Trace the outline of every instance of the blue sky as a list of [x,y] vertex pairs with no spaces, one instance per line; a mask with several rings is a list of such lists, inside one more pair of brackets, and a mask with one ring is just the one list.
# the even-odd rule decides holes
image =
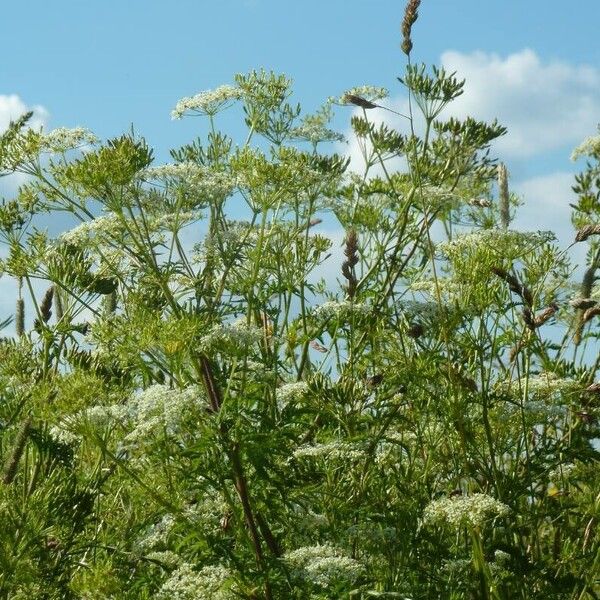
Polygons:
[[[85,125],[102,137],[114,136],[133,125],[155,147],[158,162],[168,160],[168,149],[190,140],[203,130],[200,119],[172,121],[169,113],[178,98],[231,81],[234,73],[262,67],[285,73],[294,79],[296,97],[310,112],[329,96],[361,83],[386,86],[391,90],[390,106],[402,107],[405,96],[396,78],[404,71],[405,59],[399,48],[404,2],[385,0],[309,0],[294,2],[267,0],[167,1],[151,0],[31,0],[27,3],[5,2],[2,8],[0,28],[4,58],[0,70],[0,129],[21,110],[35,106],[46,128]],[[600,1],[578,0],[570,6],[556,0],[504,0],[500,3],[470,0],[423,0],[414,30],[413,61],[445,65],[467,79],[467,91],[456,109],[458,114],[473,113],[483,119],[497,118],[511,130],[496,152],[509,167],[512,189],[529,197],[522,224],[564,229],[567,222],[571,174],[579,168],[568,160],[572,148],[600,122]],[[334,122],[341,131],[347,129],[350,113],[342,109]]]

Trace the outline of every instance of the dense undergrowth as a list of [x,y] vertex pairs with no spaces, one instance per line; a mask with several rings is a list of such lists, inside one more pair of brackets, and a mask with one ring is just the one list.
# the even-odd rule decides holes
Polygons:
[[[236,76],[235,84],[179,101],[173,116],[202,115],[209,135],[172,152],[173,164],[153,167],[152,151],[142,138],[126,135],[101,143],[87,130],[38,131],[27,127],[27,114],[0,137],[1,174],[25,173],[27,180],[0,210],[0,233],[6,245],[1,271],[15,280],[16,309],[0,345],[0,523],[0,597],[18,599],[227,599],[384,598],[425,599],[598,598],[600,490],[597,444],[599,395],[597,345],[600,292],[595,279],[600,257],[600,137],[591,138],[577,150],[588,162],[575,182],[574,237],[589,248],[587,265],[574,265],[550,232],[521,232],[510,228],[518,200],[508,193],[506,169],[489,155],[490,144],[505,132],[499,124],[440,117],[464,85],[452,74],[410,64],[400,81],[411,97],[410,134],[373,123],[372,111],[385,103],[385,89],[362,87],[330,101],[316,114],[302,117],[286,77],[263,71]],[[352,128],[364,155],[364,172],[349,171],[347,158],[332,154],[327,144],[341,138],[327,127],[335,104],[353,107]],[[217,128],[219,112],[232,105],[247,125],[246,139],[234,140]],[[35,223],[65,211],[81,223],[53,240]],[[411,58],[410,31],[419,2],[411,1],[405,17],[403,50]],[[343,259],[333,263],[331,233],[333,221],[343,232]]]

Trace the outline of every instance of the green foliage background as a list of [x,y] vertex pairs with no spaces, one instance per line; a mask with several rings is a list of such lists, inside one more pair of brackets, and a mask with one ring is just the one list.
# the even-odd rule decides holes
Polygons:
[[[600,194],[600,137],[589,138],[576,152],[588,160],[574,184],[576,242],[589,245],[582,283],[574,281],[574,266],[549,232],[517,232],[509,226],[519,200],[509,194],[505,170],[489,153],[490,143],[506,132],[498,123],[439,118],[443,109],[463,92],[456,75],[412,64],[410,32],[419,3],[409,2],[402,29],[408,66],[400,81],[411,97],[410,135],[373,123],[369,112],[385,103],[385,89],[358,87],[306,117],[291,99],[291,80],[264,70],[236,76],[236,84],[179,101],[174,116],[200,115],[209,121],[210,134],[171,152],[173,164],[156,167],[145,140],[130,134],[101,143],[85,129],[43,132],[27,128],[27,114],[0,137],[0,170],[30,177],[0,209],[0,234],[7,247],[2,276],[15,278],[18,290],[14,319],[6,319],[0,349],[0,454],[3,466],[0,488],[0,595],[9,598],[80,599],[309,598],[598,598],[599,515],[597,339]],[[350,122],[364,156],[364,172],[349,171],[347,158],[327,152],[326,144],[342,137],[328,128],[334,105],[360,107]],[[335,218],[346,234],[337,283],[314,276],[332,250],[332,240],[319,233],[320,218]],[[54,239],[35,226],[37,216],[60,211],[71,213],[82,224]],[[245,140],[233,140],[218,129],[218,114],[235,104],[248,130]],[[45,296],[35,295],[35,280],[46,282]],[[391,169],[399,157],[407,168]]]

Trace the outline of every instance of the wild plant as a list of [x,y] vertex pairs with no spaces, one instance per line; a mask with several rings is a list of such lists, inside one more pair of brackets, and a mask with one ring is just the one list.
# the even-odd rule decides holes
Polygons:
[[[291,99],[291,79],[263,70],[236,76],[234,83],[178,101],[173,118],[196,116],[207,134],[171,152],[172,163],[156,166],[146,140],[131,133],[103,142],[84,129],[44,132],[27,127],[28,115],[13,123],[0,139],[0,170],[29,178],[0,209],[0,234],[8,249],[1,263],[3,276],[15,278],[15,336],[2,338],[0,368],[3,472],[0,487],[0,591],[9,598],[301,598],[596,598],[598,594],[598,396],[596,342],[600,146],[596,136],[575,151],[589,160],[574,186],[576,242],[590,246],[582,284],[575,286],[569,256],[550,231],[521,232],[510,227],[517,200],[509,191],[507,168],[491,156],[491,144],[506,131],[500,124],[444,116],[465,85],[455,73],[412,63],[412,32],[420,2],[409,1],[402,26],[406,71],[399,79],[411,100],[404,133],[380,121],[388,91],[370,86],[355,87],[306,117]],[[334,107],[347,112],[365,164],[359,172],[329,146],[344,137],[330,128]],[[218,128],[223,110],[238,111],[248,131],[239,141]],[[66,215],[77,224],[53,239],[39,225],[47,215]]]

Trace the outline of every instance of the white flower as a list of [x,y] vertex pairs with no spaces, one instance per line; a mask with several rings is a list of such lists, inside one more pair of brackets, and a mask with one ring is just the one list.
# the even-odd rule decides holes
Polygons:
[[600,155],[600,133],[599,135],[587,137],[583,142],[574,149],[571,155],[571,160],[576,161],[579,157],[586,156],[596,156]]
[[180,119],[188,112],[206,115],[214,115],[242,97],[242,91],[238,88],[228,85],[222,85],[215,89],[201,92],[193,96],[180,99],[171,113],[172,119]]
[[135,445],[151,439],[155,432],[163,432],[169,435],[175,435],[179,431],[182,421],[191,410],[202,410],[206,403],[203,393],[199,387],[193,386],[182,389],[172,389],[165,385],[155,384],[136,394],[132,397],[128,405],[128,409],[132,415],[133,429],[125,438],[125,443]]
[[148,527],[141,537],[137,539],[134,545],[139,550],[143,552],[149,551],[166,544],[169,536],[175,524],[175,518],[170,514],[165,514],[158,522]]
[[192,193],[197,194],[203,198],[221,197],[230,195],[238,184],[237,179],[228,173],[205,167],[190,161],[180,163],[166,164],[147,168],[141,172],[141,179],[148,181],[160,181],[177,184],[184,186]]
[[353,315],[358,316],[367,316],[370,312],[370,307],[366,304],[350,302],[346,299],[341,301],[328,301],[313,308],[313,314],[318,320],[323,321],[335,320],[340,321],[349,320]]
[[495,228],[496,229],[484,229],[457,236],[451,240],[438,245],[438,249],[447,257],[451,259],[463,257],[467,254],[472,253],[487,252],[491,255],[500,257],[506,260],[515,260],[521,257],[524,252],[531,250],[556,239],[555,235],[549,231],[525,232]]
[[118,216],[112,213],[100,216],[88,221],[86,221],[71,229],[60,234],[58,241],[76,246],[80,246],[88,244],[95,239],[113,238],[119,236],[123,231],[123,225]]
[[242,351],[247,349],[259,343],[263,337],[263,333],[262,329],[256,326],[250,325],[244,320],[240,320],[230,324],[217,325],[212,328],[209,333],[201,338],[198,346],[201,351],[208,354],[217,350]]
[[280,406],[284,406],[292,402],[294,402],[302,398],[308,392],[308,383],[301,381],[297,382],[289,383],[283,385],[276,390],[276,395],[277,401]]
[[171,575],[162,586],[156,596],[157,600],[233,600],[236,596],[226,588],[227,581],[230,577],[230,572],[224,567],[219,565],[211,566],[205,566],[196,572],[190,563],[184,563],[175,571]]
[[555,468],[550,471],[548,475],[549,480],[555,483],[567,480],[576,467],[574,463],[565,463],[559,465]]
[[156,551],[146,554],[145,558],[150,560],[157,561],[170,568],[174,568],[181,564],[182,560],[180,556],[173,552],[168,550],[164,551]]
[[98,139],[92,132],[79,126],[78,128],[58,128],[51,131],[41,137],[41,143],[43,148],[51,152],[55,152],[59,153],[97,143]]
[[529,378],[521,378],[520,385],[523,390],[527,384],[528,393],[546,397],[558,394],[567,393],[576,389],[577,385],[574,380],[566,378],[562,378],[552,372],[543,372],[535,376],[529,376]]
[[510,563],[511,557],[507,552],[500,550],[496,550],[494,553],[494,562],[498,564],[499,565],[504,566]]
[[291,136],[309,141],[314,144],[325,141],[342,141],[345,137],[339,133],[327,128],[327,126],[332,116],[331,105],[327,104],[316,113],[312,115],[308,115],[303,118],[301,125],[292,130]]
[[425,509],[423,517],[425,523],[447,524],[454,527],[458,527],[462,525],[468,525],[474,527],[480,527],[487,519],[504,516],[509,513],[509,507],[489,495],[477,493],[472,495],[447,497],[432,501]]
[[338,441],[328,443],[309,445],[302,445],[293,452],[293,457],[298,460],[303,459],[322,459],[342,461],[356,461],[365,458],[365,450],[357,444]]
[[61,424],[50,427],[49,432],[50,436],[57,441],[63,444],[74,445],[79,444],[83,439],[78,435],[66,428]]
[[325,587],[337,582],[343,581],[354,582],[365,572],[362,564],[355,560],[345,556],[340,549],[328,544],[299,548],[284,555],[283,560],[293,571],[296,576],[307,580],[318,586]]

